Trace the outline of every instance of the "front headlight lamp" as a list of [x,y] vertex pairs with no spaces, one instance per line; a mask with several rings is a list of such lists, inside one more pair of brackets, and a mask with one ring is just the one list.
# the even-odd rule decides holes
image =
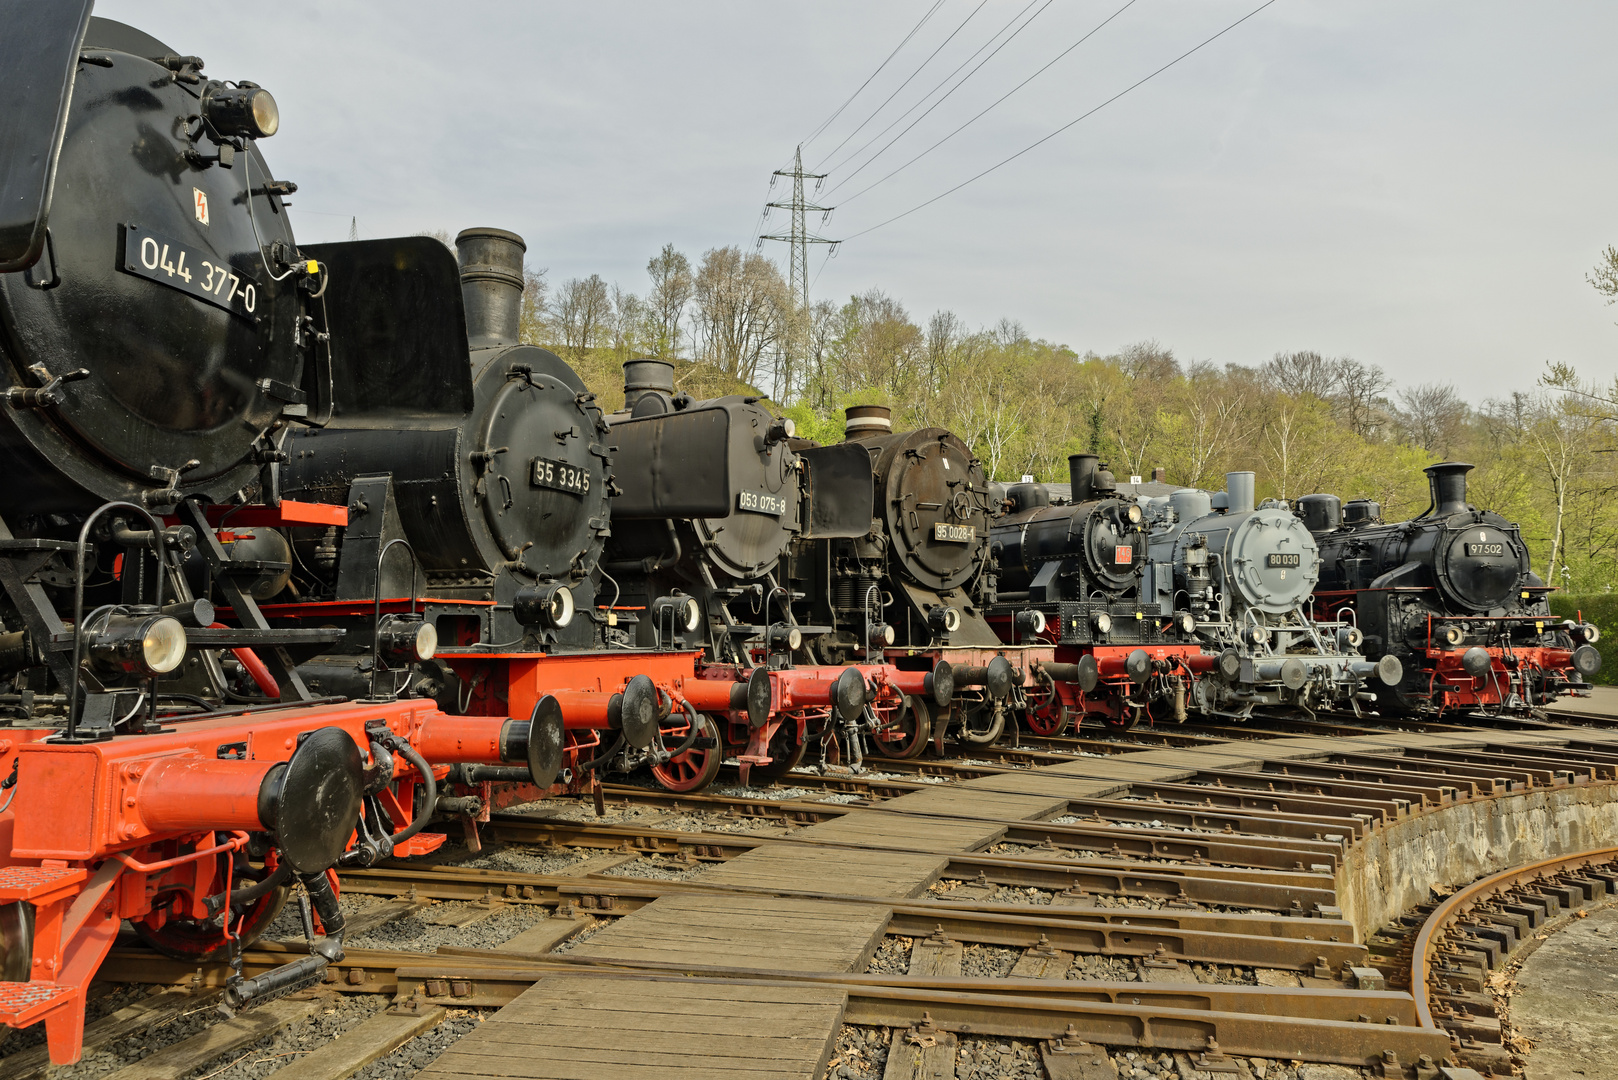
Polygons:
[[90,656],[101,666],[147,677],[165,674],[177,668],[185,657],[187,642],[184,628],[178,619],[164,615],[137,616],[113,614],[101,629],[95,632],[89,644]]

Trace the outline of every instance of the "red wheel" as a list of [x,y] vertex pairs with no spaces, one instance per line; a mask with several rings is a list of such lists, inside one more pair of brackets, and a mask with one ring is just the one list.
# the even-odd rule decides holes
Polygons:
[[[651,766],[653,775],[660,785],[669,791],[679,793],[699,791],[707,787],[717,775],[725,755],[724,741],[717,726],[709,715],[697,713],[698,738],[713,742],[711,747],[696,746],[662,764]],[[689,721],[678,712],[663,723],[676,725],[661,728],[664,743],[677,745],[685,740],[690,731]]]
[[[222,916],[207,922],[172,917],[156,930],[143,921],[133,921],[132,925],[138,937],[157,952],[175,959],[191,962],[203,962],[226,959],[230,942],[226,935]],[[291,891],[287,886],[280,886],[255,902],[248,911],[240,929],[241,946],[245,948],[257,940],[281,912]]]
[[1120,731],[1126,731],[1134,727],[1146,712],[1146,707],[1132,704],[1121,699],[1118,703],[1119,711],[1117,715],[1107,714],[1102,718],[1105,725],[1109,730]]
[[873,733],[870,743],[877,754],[892,759],[910,759],[919,755],[926,746],[932,735],[932,719],[927,704],[918,698],[908,695],[895,712],[885,727],[890,732],[897,732],[901,737],[894,741],[887,741]]

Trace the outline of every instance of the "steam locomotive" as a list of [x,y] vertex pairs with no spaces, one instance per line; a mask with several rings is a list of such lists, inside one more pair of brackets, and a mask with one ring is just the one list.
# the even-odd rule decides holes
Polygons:
[[1528,712],[1569,691],[1589,688],[1584,680],[1599,671],[1598,630],[1593,624],[1553,620],[1548,605],[1549,587],[1530,570],[1528,552],[1518,527],[1498,514],[1468,505],[1466,480],[1471,464],[1449,461],[1426,468],[1432,501],[1425,512],[1406,522],[1382,523],[1378,504],[1365,499],[1343,503],[1334,495],[1307,495],[1298,501],[1300,518],[1320,547],[1322,570],[1316,593],[1317,605],[1326,612],[1357,624],[1368,656],[1402,663],[1403,676],[1373,688],[1379,708],[1392,712],[1465,710]]
[[1334,707],[1359,708],[1364,687],[1396,685],[1403,674],[1398,658],[1387,654],[1372,662],[1360,653],[1361,633],[1351,622],[1313,616],[1308,609],[1314,587],[1321,574],[1321,554],[1311,532],[1279,501],[1254,505],[1254,473],[1228,472],[1224,493],[1185,489],[1145,503],[1152,525],[1142,594],[1156,600],[1159,612],[1184,611],[1198,636],[1218,653],[1211,675],[1194,682],[1191,708],[1205,715],[1247,719],[1257,709],[1288,705],[1310,710]]
[[907,759],[918,754],[932,741],[940,750],[947,734],[967,744],[990,744],[1000,736],[1009,714],[1025,707],[1025,685],[1035,682],[1031,667],[1041,653],[1004,644],[985,618],[997,584],[989,537],[990,518],[996,507],[980,463],[960,437],[937,427],[895,434],[887,406],[855,406],[846,410],[845,442],[806,453],[844,455],[848,472],[873,478],[872,501],[859,502],[852,486],[841,496],[863,523],[843,537],[804,536],[793,547],[789,572],[802,619],[827,628],[810,646],[824,663],[842,663],[855,656],[883,660],[899,671],[906,686],[920,676],[930,689],[910,697],[876,732],[871,744],[882,755]]
[[346,525],[345,507],[285,500],[279,487],[289,428],[364,413],[373,388],[335,359],[325,306],[334,268],[297,247],[282,201],[295,187],[273,177],[258,146],[280,126],[275,100],[262,86],[205,77],[204,64],[127,25],[90,18],[90,0],[0,4],[0,144],[8,147],[0,178],[0,439],[10,470],[0,509],[0,1023],[46,1025],[51,1060],[68,1064],[81,1054],[86,989],[125,919],[157,949],[187,959],[234,955],[265,928],[296,886],[314,908],[309,954],[254,978],[231,975],[225,1001],[239,1008],[318,982],[343,946],[331,868],[432,850],[444,837],[421,832],[438,805],[438,771],[457,764],[508,767],[543,788],[554,779],[561,724],[546,717],[450,717],[425,699],[398,699],[384,688],[361,706],[311,692],[298,664],[341,638],[341,627],[271,628],[255,599],[290,563],[258,530]]
[[1096,718],[1114,728],[1128,728],[1143,718],[1185,720],[1195,682],[1214,665],[1204,650],[1197,616],[1171,592],[1159,592],[1149,569],[1168,577],[1169,565],[1148,562],[1149,530],[1140,501],[1118,497],[1115,478],[1091,453],[1070,456],[1071,501],[1053,502],[1046,486],[1035,483],[1013,484],[1007,491],[1008,512],[994,521],[992,536],[1000,586],[988,617],[1007,640],[1031,637],[1053,644],[1049,657],[1035,667],[1038,684],[1024,712],[1031,731],[1045,736],[1061,735],[1071,719]]

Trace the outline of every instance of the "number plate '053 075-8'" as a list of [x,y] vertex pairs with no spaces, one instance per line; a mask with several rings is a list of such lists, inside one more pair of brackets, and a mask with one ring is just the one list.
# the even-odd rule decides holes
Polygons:
[[788,508],[788,501],[783,497],[763,492],[738,491],[737,506],[740,510],[780,517]]
[[974,527],[970,525],[957,525],[940,522],[935,522],[933,531],[935,540],[960,543],[970,543],[976,539],[977,535]]
[[123,266],[125,270],[142,277],[173,287],[248,320],[254,320],[260,296],[259,286],[253,278],[215,261],[217,256],[133,225],[124,226]]
[[576,494],[588,493],[590,486],[590,477],[588,471],[564,462],[540,458],[535,458],[532,464],[531,478],[534,486],[548,488]]

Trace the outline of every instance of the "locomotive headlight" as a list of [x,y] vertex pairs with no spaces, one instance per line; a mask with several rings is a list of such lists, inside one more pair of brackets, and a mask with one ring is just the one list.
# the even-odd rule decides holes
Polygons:
[[795,422],[789,418],[777,418],[771,422],[765,437],[766,445],[771,445],[792,438],[795,434]]
[[1015,625],[1019,632],[1037,634],[1043,633],[1046,628],[1047,622],[1044,612],[1035,609],[1030,609],[1015,613]]
[[246,83],[235,87],[213,84],[203,94],[202,111],[209,124],[222,136],[244,136],[257,139],[273,136],[279,129],[279,112],[277,104],[269,92],[251,83]]
[[560,629],[570,625],[575,613],[575,603],[570,589],[563,585],[551,583],[520,590],[513,598],[512,611],[518,622],[524,625],[538,625]]
[[1434,633],[1434,638],[1444,646],[1453,647],[1460,645],[1464,638],[1464,631],[1460,626],[1452,624],[1444,624],[1437,627]]
[[1241,639],[1244,644],[1259,646],[1266,644],[1270,636],[1268,628],[1260,625],[1254,625],[1243,628],[1241,632]]
[[1092,614],[1091,625],[1095,632],[1104,635],[1110,633],[1113,623],[1110,613],[1103,611]]
[[1176,619],[1177,625],[1181,633],[1188,636],[1195,633],[1197,624],[1195,616],[1190,612],[1182,612],[1177,615]]
[[795,651],[802,646],[802,632],[798,627],[778,622],[770,627],[767,635],[769,645],[773,651]]
[[89,645],[92,658],[100,665],[147,677],[168,673],[179,666],[186,653],[186,638],[184,626],[175,618],[164,615],[133,616],[115,614],[109,618],[104,627],[95,633]]
[[379,627],[379,644],[381,651],[393,656],[409,658],[413,660],[429,660],[435,655],[438,642],[438,634],[435,625],[415,617],[388,616],[384,619]]
[[870,627],[868,647],[875,648],[885,648],[891,646],[896,638],[894,627],[885,623],[876,623]]
[[928,623],[930,630],[934,633],[952,633],[959,630],[962,621],[960,611],[952,606],[944,605],[938,605],[928,611]]
[[680,595],[659,597],[653,604],[654,625],[661,627],[668,626],[687,633],[696,630],[701,620],[701,606],[695,597]]
[[1139,504],[1130,504],[1127,510],[1126,515],[1128,521],[1133,524],[1139,524],[1143,519],[1143,513]]
[[1583,643],[1593,645],[1600,641],[1601,634],[1599,628],[1595,625],[1591,623],[1584,623],[1580,628],[1580,636]]

